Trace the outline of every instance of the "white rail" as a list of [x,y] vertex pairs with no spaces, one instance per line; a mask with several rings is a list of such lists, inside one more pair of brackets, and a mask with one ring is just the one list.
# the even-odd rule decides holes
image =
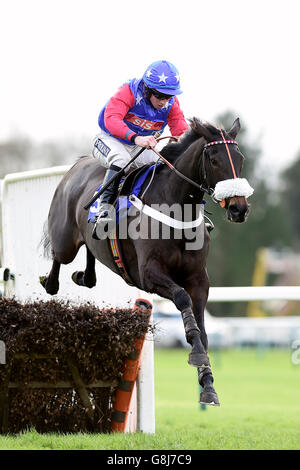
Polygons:
[[249,301],[283,300],[293,300],[300,301],[300,286],[267,286],[257,287],[247,286],[245,287],[210,287],[209,294],[208,302],[226,302]]
[[58,166],[49,168],[45,168],[27,171],[21,172],[12,173],[5,176],[5,183],[12,183],[22,181],[30,180],[40,178],[42,177],[57,176],[63,175],[70,169],[71,165],[66,165],[62,166]]
[[[277,300],[296,301],[300,301],[300,286],[264,286],[260,287],[248,286],[243,287],[210,287],[209,293],[208,302],[217,302],[260,301]],[[161,309],[162,302],[166,305],[172,302],[154,294],[152,298],[155,305],[159,304]]]

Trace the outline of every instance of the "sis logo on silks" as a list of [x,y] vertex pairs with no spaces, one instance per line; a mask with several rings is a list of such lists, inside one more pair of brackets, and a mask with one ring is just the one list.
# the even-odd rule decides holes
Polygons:
[[140,118],[139,117],[132,113],[127,113],[124,119],[129,122],[144,129],[149,130],[153,130],[157,131],[161,130],[165,122],[161,121],[156,121],[154,122],[146,119]]

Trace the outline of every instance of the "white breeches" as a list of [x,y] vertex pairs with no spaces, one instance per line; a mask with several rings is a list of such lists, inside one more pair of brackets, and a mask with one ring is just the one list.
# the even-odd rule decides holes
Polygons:
[[[134,145],[127,145],[123,143],[101,130],[101,132],[95,137],[93,145],[93,156],[98,159],[104,167],[108,168],[113,165],[123,168],[141,149],[141,147]],[[159,157],[150,149],[145,149],[137,159],[127,168],[126,173],[130,169],[138,168],[146,164],[150,164],[156,162]]]

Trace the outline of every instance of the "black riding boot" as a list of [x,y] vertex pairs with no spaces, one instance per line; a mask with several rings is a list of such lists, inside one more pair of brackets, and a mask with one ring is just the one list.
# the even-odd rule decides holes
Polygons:
[[[113,219],[110,213],[108,205],[111,206],[114,202],[116,198],[120,181],[122,176],[122,172],[120,172],[120,176],[115,178],[113,182],[103,192],[100,197],[100,203],[99,214],[95,223],[92,234],[92,238],[99,240],[100,239],[97,235],[97,229],[101,223],[101,229],[104,230],[107,224],[113,220]],[[106,171],[105,177],[103,181],[103,186],[114,177],[114,176],[122,169],[116,166],[113,166]]]

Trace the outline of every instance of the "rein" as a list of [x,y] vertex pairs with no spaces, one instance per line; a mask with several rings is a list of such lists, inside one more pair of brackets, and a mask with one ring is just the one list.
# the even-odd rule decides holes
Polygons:
[[[214,190],[209,187],[207,188],[204,187],[203,184],[199,184],[192,180],[176,169],[177,168],[173,165],[154,148],[150,147],[162,161],[173,171],[181,178],[188,182],[201,191],[206,193],[213,198],[213,194]],[[207,179],[206,176],[205,165],[204,158],[206,153],[206,149],[211,146],[221,144],[225,145],[230,162],[234,177],[237,178],[235,170],[230,152],[227,144],[237,144],[236,140],[225,140],[223,133],[220,127],[219,128],[220,132],[223,140],[220,140],[207,143],[204,147],[202,153],[202,157],[204,178]],[[173,139],[177,141],[179,138],[171,136],[173,137],[162,137],[156,140],[160,141],[160,140],[167,138]],[[223,199],[220,203],[221,207],[225,207],[225,202]]]
[[[164,157],[154,148],[150,147],[164,163],[181,178],[183,179],[194,186],[201,191],[203,191],[210,195],[212,195],[212,191],[211,189],[207,189],[192,180],[176,169],[177,168],[173,165]],[[155,140],[159,141],[167,138],[175,140],[177,142],[179,139],[179,137],[173,136],[169,136],[164,137],[161,137]]]
[[176,169],[177,168],[173,165],[164,157],[156,150],[153,148],[151,148],[164,163],[181,178],[185,180],[202,191],[208,192],[207,190],[197,183],[192,180]]

